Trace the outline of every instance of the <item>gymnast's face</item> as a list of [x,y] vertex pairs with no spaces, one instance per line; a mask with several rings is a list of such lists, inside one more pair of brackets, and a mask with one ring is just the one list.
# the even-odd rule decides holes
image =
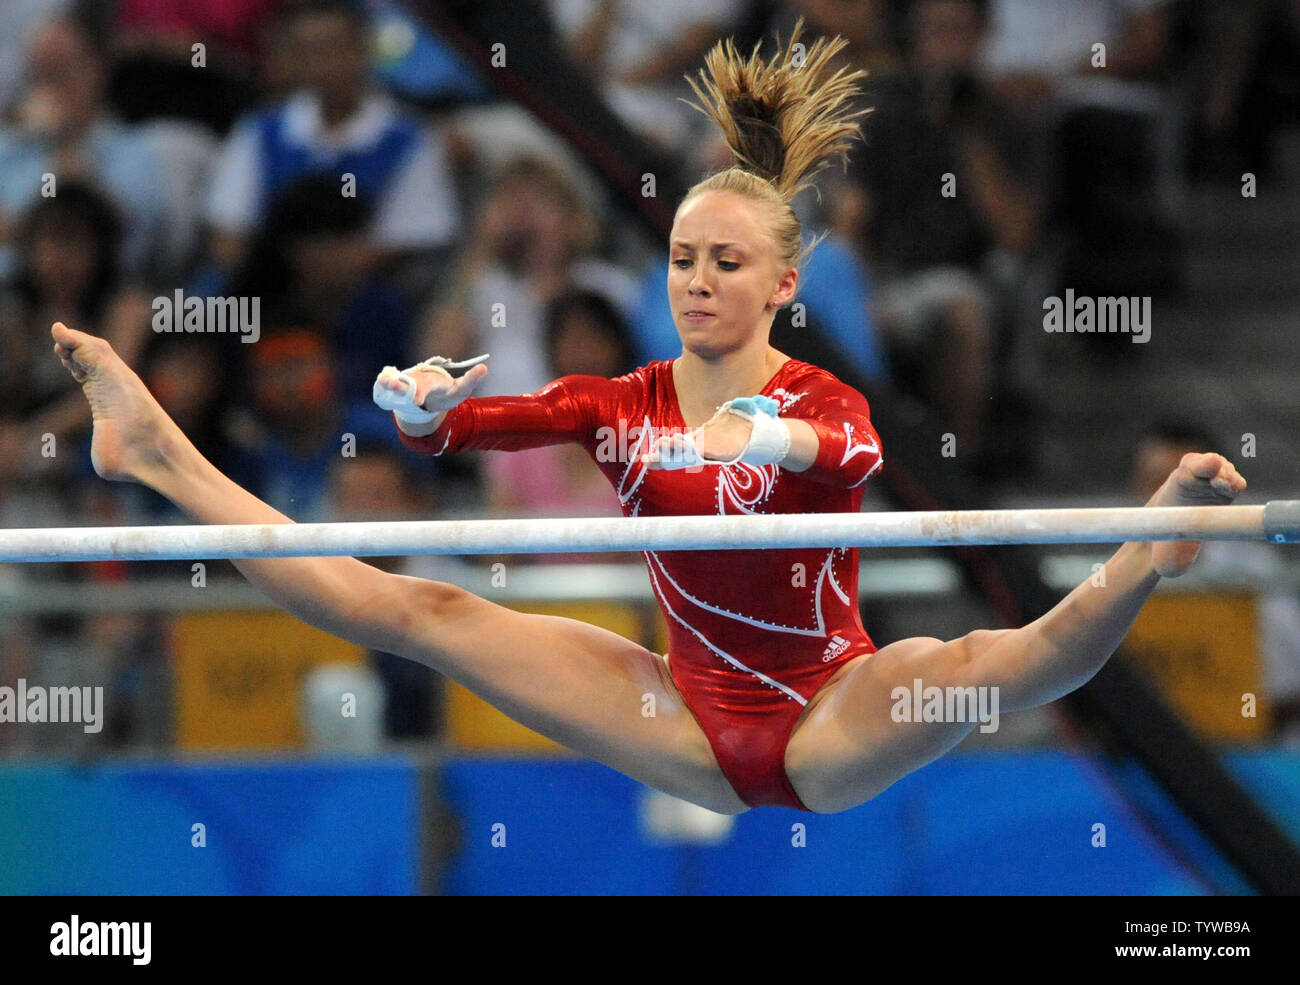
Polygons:
[[708,359],[748,346],[760,333],[765,342],[776,310],[793,297],[798,273],[780,260],[763,204],[733,193],[711,190],[692,197],[679,208],[670,237],[669,297],[675,323],[684,348]]

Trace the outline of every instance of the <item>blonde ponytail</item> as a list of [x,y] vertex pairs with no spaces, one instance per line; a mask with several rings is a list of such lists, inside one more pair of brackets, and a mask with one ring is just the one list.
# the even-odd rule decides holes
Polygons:
[[737,163],[700,181],[687,194],[686,201],[707,190],[730,191],[764,203],[775,209],[773,232],[783,259],[797,266],[811,248],[802,246],[800,226],[791,209],[792,200],[803,188],[814,187],[812,179],[836,158],[845,161],[853,140],[861,136],[859,119],[869,111],[853,107],[864,72],[843,67],[832,71],[830,61],[848,44],[844,38],[820,39],[807,48],[799,41],[804,23],[800,18],[790,38],[769,60],[761,58],[757,44],[747,59],[739,53],[730,39],[718,43],[708,54],[698,79],[687,78],[701,103],[693,105],[716,122]]

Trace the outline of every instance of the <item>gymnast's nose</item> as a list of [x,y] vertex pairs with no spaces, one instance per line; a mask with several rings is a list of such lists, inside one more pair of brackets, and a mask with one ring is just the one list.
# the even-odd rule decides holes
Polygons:
[[694,267],[694,271],[688,287],[691,294],[695,296],[707,297],[711,295],[712,291],[712,287],[711,283],[705,274],[705,268],[703,264],[697,263]]

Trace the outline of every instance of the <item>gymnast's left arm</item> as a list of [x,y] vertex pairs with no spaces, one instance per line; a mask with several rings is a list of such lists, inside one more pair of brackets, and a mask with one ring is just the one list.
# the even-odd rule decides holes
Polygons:
[[779,419],[790,432],[790,448],[780,463],[783,469],[804,474],[809,478],[831,485],[850,488],[859,486],[883,467],[881,442],[871,421],[868,403],[859,392],[838,381],[828,379],[812,381],[800,389],[801,395],[796,397]]
[[657,448],[642,458],[653,468],[679,469],[698,464],[728,464],[775,465],[830,485],[849,488],[860,486],[883,466],[880,440],[870,420],[868,403],[860,393],[832,378],[804,382],[796,393],[785,393],[781,402],[770,396],[739,398],[726,402],[710,420],[689,435],[672,434],[661,437]]

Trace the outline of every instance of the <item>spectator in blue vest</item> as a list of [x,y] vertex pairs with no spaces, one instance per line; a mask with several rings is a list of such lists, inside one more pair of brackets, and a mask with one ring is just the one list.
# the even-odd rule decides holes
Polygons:
[[220,268],[230,272],[243,258],[250,239],[276,193],[307,173],[329,176],[340,196],[355,196],[370,209],[370,248],[383,255],[428,250],[447,245],[458,227],[459,215],[441,136],[418,117],[403,111],[374,85],[368,61],[370,30],[364,9],[345,0],[303,0],[289,4],[277,19],[275,43],[293,69],[292,94],[283,104],[248,116],[237,125],[217,158],[206,212],[213,232],[212,257]]
[[230,294],[258,299],[261,319],[267,324],[306,320],[325,336],[338,367],[341,397],[370,406],[376,366],[407,364],[412,316],[408,299],[389,274],[377,264],[366,238],[367,211],[361,201],[333,194],[332,178],[317,175],[300,178],[277,194],[240,270],[230,280]]

